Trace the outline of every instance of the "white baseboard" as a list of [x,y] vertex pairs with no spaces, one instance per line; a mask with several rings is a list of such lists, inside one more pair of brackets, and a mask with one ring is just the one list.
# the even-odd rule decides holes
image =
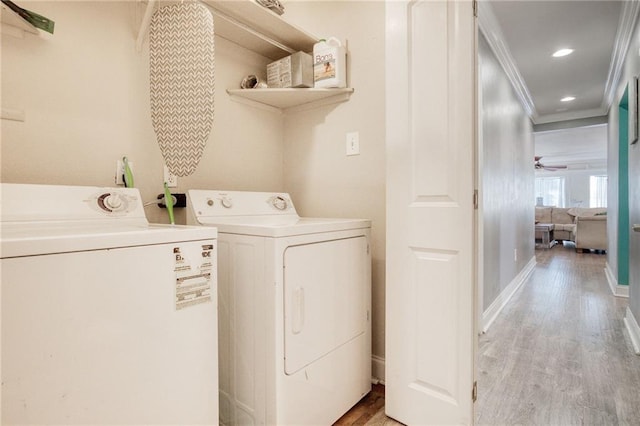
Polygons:
[[631,338],[632,343],[634,350],[637,355],[640,355],[640,327],[633,314],[629,307],[627,307],[624,322],[627,329]]
[[488,309],[483,312],[481,328],[483,333],[487,331],[491,325],[518,289],[522,286],[533,271],[536,265],[536,258],[534,256],[513,280],[509,284],[496,298],[489,307]]
[[372,354],[372,383],[376,384],[378,383],[385,384],[385,358],[380,357]]
[[617,283],[617,281],[609,264],[606,261],[604,272],[611,290],[614,296],[620,297],[624,297],[629,298],[629,285],[621,285]]

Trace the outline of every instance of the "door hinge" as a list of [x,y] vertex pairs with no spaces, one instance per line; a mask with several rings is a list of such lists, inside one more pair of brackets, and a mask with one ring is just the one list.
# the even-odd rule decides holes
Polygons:
[[477,398],[477,381],[474,381],[472,392],[472,401],[475,402],[476,402]]
[[474,0],[473,3],[472,8],[473,6],[473,16],[477,18],[478,16],[478,4],[477,0]]
[[474,209],[478,209],[479,202],[479,198],[478,191],[479,190],[475,189],[473,195],[473,203]]

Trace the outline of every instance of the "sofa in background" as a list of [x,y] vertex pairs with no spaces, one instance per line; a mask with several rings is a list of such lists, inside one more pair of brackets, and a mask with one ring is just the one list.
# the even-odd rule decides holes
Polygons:
[[[536,206],[535,213],[535,217],[536,223],[549,223],[554,225],[554,239],[557,241],[571,241],[576,243],[576,249],[584,249],[607,250],[606,221],[606,208],[572,208],[542,207]],[[535,239],[541,239],[542,236],[536,234]]]
[[[546,223],[554,225],[554,239],[557,241],[574,241],[573,236],[575,229],[575,216],[568,214],[569,208],[543,207],[536,207],[535,214],[536,223]],[[541,235],[535,235],[536,239],[541,239]]]
[[592,216],[577,216],[576,221],[575,240],[576,250],[590,249],[606,251],[608,249],[607,232],[607,219],[606,215],[594,215]]

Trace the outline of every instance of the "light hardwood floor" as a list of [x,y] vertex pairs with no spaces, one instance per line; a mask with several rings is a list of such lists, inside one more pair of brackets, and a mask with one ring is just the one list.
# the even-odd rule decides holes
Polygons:
[[[640,425],[640,358],[634,354],[622,320],[628,299],[612,297],[604,273],[606,255],[591,253],[576,253],[573,245],[569,243],[546,250],[536,250],[537,265],[531,277],[516,294],[486,334],[479,338],[478,399],[476,406],[476,425]],[[383,388],[377,388],[374,398],[365,400],[341,419],[340,425],[363,424],[370,426],[387,426],[400,424],[384,416]],[[379,406],[378,413],[363,416],[361,411]]]
[[476,424],[487,425],[640,425],[640,358],[634,354],[623,323],[627,299],[613,297],[604,274],[606,255],[591,253],[576,253],[573,245],[569,243],[565,246],[559,245],[549,250],[536,250],[537,265],[530,279],[516,294],[486,334],[479,338],[478,398],[476,405]]
[[376,384],[372,386],[372,391],[368,394],[355,406],[335,423],[334,426],[370,425],[372,418],[380,413],[384,416],[384,386],[380,384]]

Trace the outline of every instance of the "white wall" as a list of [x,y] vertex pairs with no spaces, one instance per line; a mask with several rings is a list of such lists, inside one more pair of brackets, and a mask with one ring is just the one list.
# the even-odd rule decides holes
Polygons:
[[588,170],[559,170],[551,172],[540,171],[536,171],[535,177],[565,177],[565,207],[590,207],[590,176],[595,175],[607,175],[607,169],[592,169]]
[[[589,168],[593,169],[606,168],[607,148],[607,123],[600,124],[582,125],[582,127],[571,127],[552,130],[538,131],[534,133],[535,155],[541,157],[541,163],[548,165],[569,165],[574,168]],[[581,125],[583,121],[571,121],[551,123],[557,125]]]
[[[491,305],[524,268],[534,255],[534,192],[533,143],[532,124],[522,107],[507,77],[483,36],[479,40],[481,103],[481,161],[482,169],[481,197],[483,221],[482,226],[484,259],[483,264],[483,310],[487,310]],[[517,250],[517,260],[513,254]]]
[[619,136],[618,129],[619,112],[618,110],[621,97],[616,95],[610,108],[609,115],[608,138],[607,171],[608,169],[607,206],[607,237],[608,241],[607,262],[608,269],[612,272],[616,281],[618,280],[618,247],[619,241],[618,237],[619,193],[619,178],[618,174],[619,166],[619,144],[618,140]]
[[589,200],[590,196],[589,189],[590,184],[589,180],[591,175],[607,175],[607,150],[608,128],[607,124],[598,124],[585,126],[535,132],[534,136],[535,156],[542,156],[541,163],[547,165],[567,165],[568,169],[560,169],[555,171],[535,170],[536,177],[565,177],[565,207],[589,207]]
[[[373,355],[384,359],[385,236],[385,146],[384,47],[385,25],[384,2],[374,1],[317,1],[311,2],[287,2],[285,12],[287,19],[321,38],[335,36],[348,42],[348,82],[356,90],[348,102],[319,108],[315,110],[289,115],[285,118],[284,156],[285,160],[285,189],[291,193],[301,213],[310,216],[362,217],[372,219],[372,287]],[[360,137],[360,155],[347,157],[345,153],[345,135],[358,130]]]
[[[138,2],[90,1],[29,2],[29,9],[49,17],[56,22],[55,34],[27,35],[21,39],[6,35],[2,36],[2,108],[25,110],[25,122],[2,120],[2,182],[113,186],[116,160],[125,155],[134,163],[135,181],[145,200],[153,200],[162,191],[163,177],[162,168],[163,162],[151,124],[149,100],[148,42],[139,54],[134,48],[143,4]],[[216,37],[216,85],[214,126],[200,164],[194,176],[179,179],[178,192],[195,187],[246,190],[283,190],[283,122],[281,116],[231,101],[224,89],[237,86],[244,75],[264,69],[268,59]],[[150,221],[167,222],[166,213],[154,205],[146,209]],[[178,211],[176,221],[184,221],[184,211]]]

